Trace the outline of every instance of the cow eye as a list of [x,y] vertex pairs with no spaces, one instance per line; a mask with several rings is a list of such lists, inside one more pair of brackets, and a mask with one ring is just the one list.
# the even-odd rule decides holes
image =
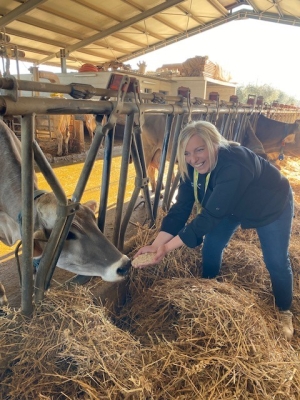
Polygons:
[[76,239],[76,235],[72,232],[69,231],[67,236],[66,239],[67,240],[75,240]]

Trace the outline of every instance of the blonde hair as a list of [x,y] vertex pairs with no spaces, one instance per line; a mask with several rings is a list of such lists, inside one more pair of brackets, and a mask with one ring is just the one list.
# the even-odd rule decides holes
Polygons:
[[209,122],[200,120],[202,121],[193,121],[186,125],[181,132],[178,139],[177,156],[179,170],[184,181],[188,174],[187,164],[185,160],[185,153],[186,147],[188,142],[192,136],[196,135],[202,139],[207,147],[209,156],[210,171],[214,169],[216,165],[217,161],[217,154],[219,148],[226,148],[233,144],[239,145],[237,144],[239,143],[231,142],[224,138],[213,124]]

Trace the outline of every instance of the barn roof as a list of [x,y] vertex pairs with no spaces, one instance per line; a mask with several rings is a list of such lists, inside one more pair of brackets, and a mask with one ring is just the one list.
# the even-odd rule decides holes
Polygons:
[[61,57],[66,56],[66,67],[78,69],[84,63],[100,65],[114,61],[125,63],[131,59],[137,57],[230,21],[251,18],[296,26],[300,26],[300,9],[299,0],[143,0],[15,0],[0,0],[0,23],[2,32],[0,46],[2,55],[16,56],[21,60],[41,64],[61,66]]

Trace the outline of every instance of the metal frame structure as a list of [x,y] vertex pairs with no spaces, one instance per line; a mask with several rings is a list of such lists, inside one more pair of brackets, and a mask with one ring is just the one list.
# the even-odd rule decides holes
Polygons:
[[[125,75],[122,79],[118,92],[107,89],[96,89],[90,86],[77,84],[61,85],[17,80],[13,78],[0,78],[0,87],[2,91],[0,98],[0,113],[2,117],[22,114],[21,136],[22,152],[22,245],[23,256],[22,271],[22,293],[21,308],[23,313],[27,315],[31,314],[33,305],[32,300],[34,291],[35,301],[40,301],[49,285],[58,259],[77,207],[80,202],[93,167],[102,139],[105,138],[105,145],[98,224],[99,228],[104,232],[114,135],[114,127],[120,114],[126,114],[122,155],[122,163],[115,215],[113,244],[122,251],[126,229],[135,206],[140,190],[144,191],[147,216],[151,226],[155,223],[166,164],[166,159],[172,123],[176,119],[175,133],[163,199],[162,207],[168,210],[177,184],[171,185],[171,178],[175,163],[177,141],[184,117],[197,114],[198,119],[204,119],[216,123],[222,135],[230,139],[242,142],[248,119],[252,116],[263,112],[269,115],[277,110],[254,105],[242,105],[232,102],[226,104],[208,100],[206,104],[198,104],[181,96],[165,97],[166,104],[143,103],[143,100],[155,99],[152,94],[139,94],[139,102],[135,93],[126,93],[131,80]],[[97,124],[96,132],[74,192],[71,199],[67,199],[64,191],[54,174],[51,167],[34,138],[34,113],[49,114],[76,114],[89,113],[108,116],[108,121],[104,126]],[[32,274],[33,212],[33,186],[34,162],[36,162],[58,200],[56,224],[44,251],[36,277],[35,290],[33,290]],[[147,174],[141,136],[144,113],[159,113],[167,115],[160,167],[153,205],[150,200]],[[129,160],[131,154],[136,172],[135,188],[123,219],[122,218]],[[75,99],[18,97],[18,90],[26,90],[44,92],[60,92],[77,98]],[[94,101],[89,99],[96,95],[117,99],[112,101],[106,100]],[[300,110],[285,110],[285,113],[295,113],[295,119],[300,116]],[[140,125],[134,126],[134,115],[139,115]],[[134,91],[139,86],[135,84]]]

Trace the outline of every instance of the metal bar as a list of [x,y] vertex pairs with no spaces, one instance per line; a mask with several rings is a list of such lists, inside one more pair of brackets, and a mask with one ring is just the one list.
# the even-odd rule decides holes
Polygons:
[[98,220],[98,226],[100,230],[104,233],[106,215],[108,198],[109,184],[111,169],[112,155],[114,136],[114,129],[111,129],[105,137],[104,159],[103,162],[102,178],[101,187],[100,202]]
[[168,114],[166,122],[164,137],[162,148],[161,156],[158,175],[157,184],[154,199],[153,207],[153,211],[154,219],[156,219],[158,206],[159,205],[160,195],[161,190],[162,186],[164,172],[167,153],[172,123],[174,116],[174,114]]
[[15,20],[19,18],[24,14],[35,8],[43,3],[47,1],[48,0],[29,0],[27,1],[1,17],[0,23],[0,27],[2,28],[4,27]]
[[127,208],[120,228],[119,239],[119,250],[123,251],[125,235],[126,229],[131,216],[133,211],[138,197],[142,187],[146,186],[147,191],[148,195],[145,198],[145,202],[146,214],[150,220],[151,226],[154,224],[154,220],[151,207],[150,196],[149,192],[148,185],[145,185],[145,179],[143,174],[142,169],[140,158],[138,153],[136,144],[135,135],[133,135],[131,143],[131,153],[136,172],[135,187],[130,200]]
[[21,123],[21,148],[22,152],[21,167],[22,209],[22,226],[21,230],[22,234],[22,276],[21,299],[21,309],[22,313],[28,316],[32,313],[33,309],[33,266],[32,262],[33,252],[33,204],[34,182],[34,159],[32,147],[32,144],[34,136],[34,115],[28,115],[22,118]]
[[95,134],[92,142],[86,157],[83,168],[73,194],[72,197],[72,201],[76,202],[80,202],[87,182],[88,180],[97,156],[97,153],[102,142],[104,135],[103,129],[102,125],[97,123]]
[[[74,83],[68,84],[62,84],[45,82],[41,82],[37,79],[33,81],[20,80],[10,77],[0,78],[0,79],[0,88],[7,90],[14,90],[16,85],[19,90],[28,91],[34,91],[38,92],[51,93],[53,92],[72,95],[75,89],[82,93],[83,96],[88,94],[90,96],[117,97],[118,92],[113,90],[102,88],[97,88],[89,84]],[[182,96],[163,96],[166,101],[178,102],[182,100]],[[155,94],[145,93],[140,93],[140,98],[147,100],[155,100]],[[134,93],[127,93],[126,97],[134,99]]]
[[162,208],[165,212],[167,209],[167,204],[170,204],[169,197],[170,191],[172,184],[172,180],[174,173],[174,169],[176,158],[177,152],[178,140],[182,125],[184,115],[182,113],[181,115],[177,115],[173,141],[172,146],[168,172],[166,181],[165,188],[162,205]]
[[[58,216],[48,242],[45,248],[37,270],[35,286],[35,301],[37,302],[42,300],[44,295],[44,290],[48,287],[51,277],[56,267],[56,263],[59,257],[63,244],[65,238],[68,232],[67,228],[64,229],[67,218],[67,214],[66,216]],[[58,204],[62,206],[67,206],[68,201],[64,192],[51,167],[37,143],[34,140],[33,145],[35,160],[37,164],[54,193],[58,201]],[[63,237],[63,232],[65,233]]]
[[113,244],[119,249],[119,236],[123,210],[125,194],[128,172],[132,136],[132,132],[134,120],[134,113],[127,115],[126,120],[123,140],[121,168],[120,172],[119,187],[117,198],[116,208],[115,213],[115,219],[113,235]]
[[[116,101],[109,101],[77,100],[69,99],[38,97],[19,97],[17,101],[9,96],[0,96],[0,115],[24,115],[31,114],[33,109],[38,114],[82,114],[86,113],[97,114],[110,114],[116,105]],[[172,104],[161,104],[145,103],[143,106],[143,112],[148,113],[154,113],[177,114],[188,113],[188,109],[186,105],[181,106]],[[203,105],[196,105],[192,107],[192,114],[211,113],[218,111],[215,105],[207,106]],[[239,113],[243,113],[247,111],[255,113],[266,113],[271,111],[271,109],[261,110],[261,108],[254,109],[243,105],[233,109]],[[121,114],[137,113],[139,111],[136,105],[131,102],[124,102]],[[219,114],[228,113],[228,107],[221,106],[219,110]],[[295,113],[295,110],[285,110],[281,112],[286,114]],[[297,112],[300,116],[300,108]],[[281,113],[277,109],[276,113]]]
[[154,223],[153,209],[152,208],[149,190],[148,183],[149,180],[147,176],[147,172],[145,163],[145,159],[141,136],[141,128],[137,127],[134,131],[134,137],[132,149],[132,154],[133,160],[136,164],[136,169],[138,168],[137,165],[139,165],[141,169],[141,180],[140,184],[142,189],[143,189],[143,193],[145,204],[147,216],[152,226]]

